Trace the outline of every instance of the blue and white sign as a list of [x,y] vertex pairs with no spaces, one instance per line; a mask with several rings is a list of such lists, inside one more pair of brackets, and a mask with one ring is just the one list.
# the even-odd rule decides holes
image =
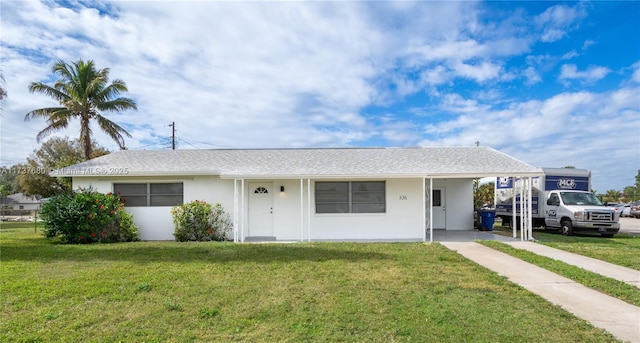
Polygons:
[[572,190],[589,191],[589,177],[574,177],[560,176],[546,175],[545,190]]
[[513,186],[513,178],[511,177],[498,177],[497,180],[496,187],[499,189],[503,189],[512,188]]

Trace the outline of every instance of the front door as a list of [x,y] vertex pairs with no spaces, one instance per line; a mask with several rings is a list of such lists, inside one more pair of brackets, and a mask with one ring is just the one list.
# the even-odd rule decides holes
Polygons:
[[273,211],[273,207],[272,183],[249,183],[249,231],[249,236],[256,237],[268,237],[273,236],[273,220],[272,215]]
[[430,212],[430,202],[433,202],[432,209],[433,207],[433,229],[446,229],[446,209],[445,188],[434,188],[431,193],[431,196],[430,196],[427,188],[426,197],[427,195],[426,207],[427,229],[430,228],[428,224]]

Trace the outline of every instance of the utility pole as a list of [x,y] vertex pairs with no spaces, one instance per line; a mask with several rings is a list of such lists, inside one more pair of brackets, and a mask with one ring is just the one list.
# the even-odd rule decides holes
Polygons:
[[168,126],[172,127],[172,150],[175,150],[175,122],[173,122]]

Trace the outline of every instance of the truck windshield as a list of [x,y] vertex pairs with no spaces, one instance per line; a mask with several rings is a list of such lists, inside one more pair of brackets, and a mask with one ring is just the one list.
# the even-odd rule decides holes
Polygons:
[[563,203],[566,205],[589,205],[602,206],[601,202],[594,194],[590,193],[566,192],[562,192],[560,193]]

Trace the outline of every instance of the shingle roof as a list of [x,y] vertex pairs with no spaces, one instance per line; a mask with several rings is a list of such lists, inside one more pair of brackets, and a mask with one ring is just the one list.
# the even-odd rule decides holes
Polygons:
[[41,201],[35,196],[28,196],[22,193],[16,193],[9,195],[0,197],[0,203],[5,204],[37,204]]
[[488,147],[425,147],[421,148],[332,148],[306,149],[234,149],[137,151],[129,150],[119,151],[55,171],[51,175],[80,177],[89,176],[206,175],[219,175],[224,178],[242,177],[271,178],[342,177],[440,177],[499,176],[509,175],[518,176],[538,175],[542,173],[540,169]]

